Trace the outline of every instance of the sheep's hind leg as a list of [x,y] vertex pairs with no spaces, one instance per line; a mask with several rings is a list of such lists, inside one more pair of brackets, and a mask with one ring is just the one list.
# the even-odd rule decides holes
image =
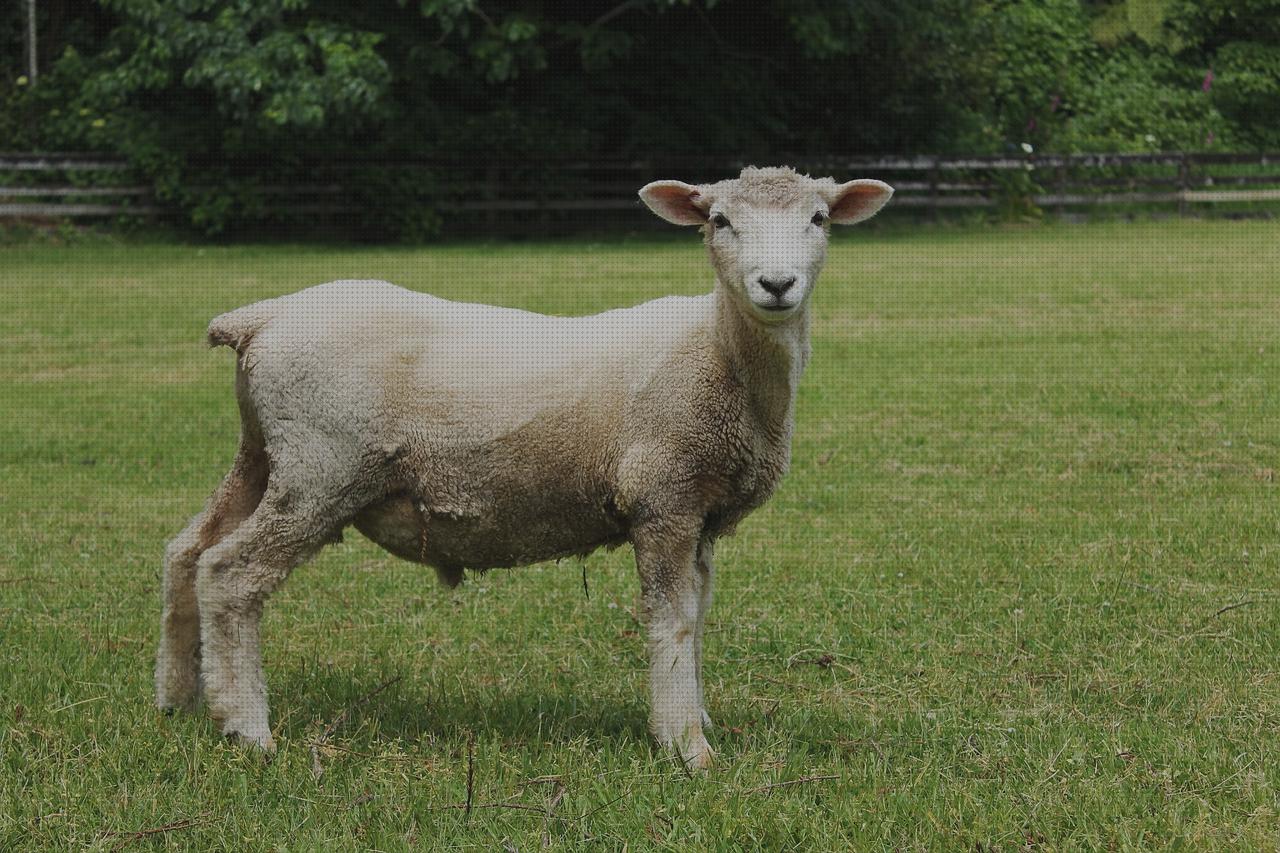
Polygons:
[[262,496],[266,481],[266,462],[259,449],[244,442],[230,471],[211,497],[205,509],[193,519],[181,533],[168,543],[165,551],[161,632],[155,667],[155,700],[157,707],[166,710],[193,710],[200,702],[200,624],[196,591],[196,566],[201,554],[237,528],[254,510]]
[[684,530],[682,525],[657,525],[633,532],[633,537],[645,606],[650,664],[651,730],[660,744],[676,750],[687,766],[693,769],[705,769],[711,766],[714,755],[704,735],[698,636],[700,605],[703,595],[704,577],[697,567],[698,529]]
[[335,508],[269,492],[257,511],[234,532],[200,557],[197,572],[197,593],[199,602],[204,690],[211,714],[224,734],[274,752],[260,648],[259,625],[264,601],[294,569],[334,535]]

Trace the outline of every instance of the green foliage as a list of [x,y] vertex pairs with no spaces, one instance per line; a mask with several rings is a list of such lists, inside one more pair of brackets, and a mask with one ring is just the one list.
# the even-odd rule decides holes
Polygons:
[[1120,151],[1137,152],[1199,150],[1212,146],[1229,147],[1234,141],[1235,127],[1216,109],[1213,98],[1200,87],[1203,70],[1188,67],[1165,54],[1149,52],[1140,46],[1126,46],[1117,49],[1093,64],[1088,75],[1079,81],[1074,113],[1057,142],[1061,149],[1071,151]]
[[996,0],[974,4],[963,31],[964,46],[956,50],[965,72],[956,87],[980,131],[963,137],[962,144],[971,150],[999,152],[1028,141],[1040,148],[1054,136],[1070,108],[1080,65],[1089,61],[1093,45],[1087,33],[1087,23],[1076,0]]
[[[386,202],[360,224],[371,233],[419,238],[440,221],[440,208],[464,177],[482,178],[486,164],[625,157],[659,161],[695,154],[765,162],[813,154],[940,153],[1017,153],[1025,142],[1037,151],[1239,149],[1280,146],[1280,0],[839,0],[718,0],[623,0],[599,8],[518,0],[401,0],[362,4],[330,0],[51,0],[42,6],[45,62],[38,88],[0,82],[0,132],[9,147],[94,148],[123,153],[204,231],[254,227],[272,206],[263,188],[319,178],[347,184],[357,170]],[[0,46],[21,55],[21,15],[13,5],[0,13]],[[399,171],[387,164],[429,159],[455,164],[439,170]]]
[[147,94],[181,88],[196,97],[204,96],[224,121],[233,126],[315,128],[372,117],[390,78],[389,69],[375,49],[382,36],[322,21],[292,19],[307,6],[304,0],[272,0],[250,4],[229,4],[213,0],[103,0],[123,18],[103,58],[110,60],[86,83],[86,91],[99,101],[120,106],[137,105]]
[[1130,36],[1135,36],[1149,46],[1158,47],[1170,52],[1177,52],[1185,43],[1179,34],[1170,29],[1171,17],[1179,0],[1121,0],[1107,7],[1093,20],[1091,31],[1100,44],[1108,48],[1115,48]]
[[1214,104],[1240,131],[1241,136],[1254,146],[1271,150],[1280,149],[1280,44],[1236,41],[1227,43],[1216,51],[1214,60],[1216,75],[1212,91]]
[[1243,149],[1275,148],[1280,142],[1280,3],[1275,0],[1123,0],[1103,7],[1093,20],[1092,32],[1106,51],[1093,79],[1085,81],[1081,114],[1065,145],[1076,148],[1102,145],[1123,150],[1143,150],[1144,145],[1167,149]]

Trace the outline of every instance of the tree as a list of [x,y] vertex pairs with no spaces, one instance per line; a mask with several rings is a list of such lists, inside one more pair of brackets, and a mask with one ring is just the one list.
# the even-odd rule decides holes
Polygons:
[[[48,0],[41,4],[42,77],[39,89],[8,86],[0,100],[0,133],[22,146],[95,148],[123,153],[208,231],[257,220],[267,211],[263,187],[304,179],[342,179],[371,201],[370,230],[422,237],[436,226],[435,212],[454,177],[482,175],[487,164],[501,162],[534,171],[559,158],[669,158],[698,155],[777,161],[822,154],[1017,151],[1024,142],[1039,150],[1269,147],[1280,141],[1280,0],[617,0],[616,5],[550,4],[535,0],[253,0]],[[0,44],[22,38],[17,12],[0,11]],[[386,161],[450,162],[450,168],[387,169]]]

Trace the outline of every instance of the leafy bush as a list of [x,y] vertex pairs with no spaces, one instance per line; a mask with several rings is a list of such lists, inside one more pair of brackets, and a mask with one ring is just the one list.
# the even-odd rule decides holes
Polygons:
[[[435,232],[462,179],[483,179],[487,165],[626,158],[673,162],[692,154],[758,162],[879,153],[1013,153],[1030,144],[1037,151],[1243,150],[1280,145],[1280,0],[842,0],[621,0],[604,7],[502,0],[406,0],[371,5],[318,0],[51,0],[40,5],[44,63],[38,87],[18,85],[19,67],[0,85],[0,135],[8,148],[85,148],[121,153],[200,229],[213,233],[271,222],[288,187],[320,180],[342,185],[365,214],[347,226],[378,236],[422,239]],[[0,11],[0,56],[21,56],[22,4],[9,4]],[[331,198],[307,201],[311,209],[324,208]]]
[[1226,119],[1218,110],[1210,93],[1203,90],[1204,69],[1190,68],[1164,53],[1127,45],[1096,61],[1080,81],[1073,112],[1058,138],[1058,147],[1065,151],[1098,151],[1133,152],[1201,150],[1211,146],[1221,148],[1233,146],[1237,138],[1236,125]]

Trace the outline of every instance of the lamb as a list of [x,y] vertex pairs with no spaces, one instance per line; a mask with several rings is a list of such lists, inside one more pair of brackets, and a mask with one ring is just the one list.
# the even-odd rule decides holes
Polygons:
[[814,179],[787,168],[747,168],[737,178],[698,186],[670,180],[647,184],[639,196],[655,214],[674,224],[701,226],[715,273],[714,291],[699,297],[672,296],[588,317],[553,317],[506,308],[451,302],[377,281],[335,281],[231,311],[212,320],[207,340],[236,350],[235,390],[242,422],[238,454],[202,512],[167,546],[164,563],[162,634],[156,664],[156,704],[163,709],[194,709],[203,698],[225,735],[274,752],[259,645],[259,620],[265,600],[293,569],[351,525],[396,556],[430,565],[447,584],[458,584],[465,569],[511,567],[631,542],[635,553],[647,626],[652,734],[693,769],[711,765],[701,673],[701,637],[712,595],[714,543],[768,498],[788,467],[796,389],[810,352],[808,299],[825,257],[829,223],[853,224],[877,213],[894,191],[881,181]]

